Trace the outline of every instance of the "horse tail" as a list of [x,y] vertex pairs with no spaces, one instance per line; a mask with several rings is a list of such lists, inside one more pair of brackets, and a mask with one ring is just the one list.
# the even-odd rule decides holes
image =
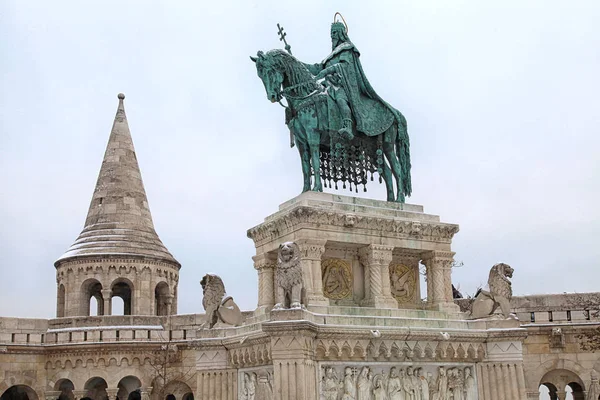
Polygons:
[[410,196],[412,192],[411,174],[410,147],[409,138],[407,128],[407,122],[404,116],[398,111],[396,111],[396,124],[397,128],[396,143],[396,154],[400,164],[402,176],[402,191],[405,196]]

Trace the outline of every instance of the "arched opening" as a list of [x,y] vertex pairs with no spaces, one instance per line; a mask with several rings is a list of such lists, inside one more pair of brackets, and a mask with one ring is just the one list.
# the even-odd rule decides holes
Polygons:
[[155,288],[155,310],[157,316],[168,315],[168,302],[170,293],[169,292],[169,285],[165,282],[159,282]]
[[565,392],[567,393],[566,400],[585,400],[585,395],[582,387],[579,383],[575,382],[570,382],[565,388]]
[[74,400],[74,396],[73,392],[74,388],[74,384],[68,379],[60,379],[55,383],[54,390],[56,391],[60,391],[61,393],[59,396],[58,400]]
[[191,394],[192,396],[189,400],[193,400],[193,396],[192,392],[191,388],[186,384],[180,381],[171,381],[164,387],[163,392],[162,399],[167,400],[183,400],[184,396]]
[[94,314],[91,309],[91,299],[94,298],[96,303],[94,309],[96,310],[95,315],[104,315],[104,303],[102,295],[102,284],[98,280],[94,279],[89,279],[84,281],[81,288],[81,304],[80,315],[85,316],[89,316]]
[[120,380],[117,386],[119,390],[118,391],[117,396],[119,400],[140,400],[141,398],[140,387],[141,389],[141,381],[137,377],[133,376],[126,376]]
[[0,400],[38,400],[37,393],[30,387],[26,385],[15,385],[10,387],[0,396]]
[[[132,315],[132,302],[133,286],[132,282],[128,280],[123,278],[119,278],[118,280],[114,281],[111,288],[112,290],[112,298],[117,297],[121,298],[123,302],[123,315]],[[113,312],[112,315],[118,315],[113,308]]]
[[558,369],[547,372],[542,379],[539,388],[539,400],[557,400],[561,399],[572,400],[581,400],[585,399],[584,394],[584,386],[583,382],[577,374],[567,369]]
[[539,387],[539,400],[556,400],[558,399],[557,394],[557,389],[555,386],[550,383],[542,383]]
[[125,315],[124,310],[124,302],[122,298],[120,297],[112,297],[111,302],[111,315]]
[[184,395],[182,400],[194,400],[194,396],[192,392],[191,392],[184,394]]
[[84,386],[87,393],[86,394],[87,397],[93,400],[103,400],[107,399],[108,395],[106,391],[108,386],[106,382],[103,378],[99,377],[95,377],[88,380]]
[[65,310],[66,292],[64,284],[60,284],[58,288],[57,299],[57,308],[56,315],[57,313],[57,318],[60,318],[65,316]]

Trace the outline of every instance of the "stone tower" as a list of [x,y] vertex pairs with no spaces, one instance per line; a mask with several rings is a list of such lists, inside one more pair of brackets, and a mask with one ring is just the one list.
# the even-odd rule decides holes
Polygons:
[[155,231],[123,104],[124,94],[118,94],[119,104],[106,150],[83,230],[74,243],[55,263],[57,274],[57,317],[80,316],[90,316],[90,301],[94,297],[97,303],[97,315],[111,315],[112,299],[117,296],[123,299],[124,315],[166,315],[175,314],[177,310],[177,288],[180,265],[163,244]]

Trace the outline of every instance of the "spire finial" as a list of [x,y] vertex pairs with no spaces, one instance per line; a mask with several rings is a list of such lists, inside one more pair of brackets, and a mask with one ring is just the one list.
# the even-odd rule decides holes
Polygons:
[[125,95],[123,93],[119,93],[118,95],[118,99],[122,100],[125,99]]

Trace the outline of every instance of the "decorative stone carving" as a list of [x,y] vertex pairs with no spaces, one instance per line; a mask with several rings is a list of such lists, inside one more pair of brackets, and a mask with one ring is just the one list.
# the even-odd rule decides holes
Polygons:
[[413,302],[416,291],[417,277],[415,269],[402,264],[392,264],[389,268],[391,291],[392,296],[401,304],[409,302]]
[[353,276],[351,266],[346,261],[338,259],[329,259],[322,262],[323,292],[326,297],[337,300],[346,298],[352,295],[353,281]]
[[242,324],[243,317],[239,308],[231,296],[226,296],[224,284],[219,276],[211,274],[206,274],[200,282],[203,290],[203,306],[206,311],[205,321],[201,328],[212,328],[219,320],[227,324],[237,326]]
[[239,372],[238,393],[238,400],[273,400],[274,384],[274,379],[272,369],[261,369],[243,370]]
[[473,400],[478,400],[477,383],[473,374],[473,367],[463,365],[447,365],[441,366],[433,364],[414,365],[403,363],[377,363],[377,367],[369,365],[343,365],[339,364],[321,365],[320,394],[322,400]]
[[303,286],[302,269],[300,263],[300,252],[297,244],[293,242],[285,242],[279,246],[277,264],[275,273],[276,295],[276,303],[274,309],[293,308],[301,308],[302,304],[302,298],[301,300]]
[[515,269],[504,263],[500,263],[495,265],[491,268],[488,281],[489,291],[481,290],[477,292],[472,304],[471,310],[471,319],[484,318],[492,315],[499,306],[503,314],[506,319],[516,319],[515,315],[510,313],[510,300],[512,297],[512,284],[509,278],[512,278]]
[[555,327],[557,328],[552,328],[551,334],[549,340],[550,344],[549,342],[551,348],[564,348],[565,346],[565,336],[563,332],[561,327]]
[[[347,213],[337,213],[326,210],[319,210],[309,207],[301,206],[288,213],[273,219],[247,231],[247,236],[258,244],[269,241],[288,234],[294,231],[302,224],[318,224],[325,226],[347,227],[350,223],[352,228],[373,231],[380,231],[393,232],[396,237],[408,239],[415,237],[416,229],[413,222],[400,219],[374,217],[359,215],[349,218]],[[444,243],[450,243],[453,237],[459,230],[458,225],[432,222],[420,222],[418,228],[419,238],[425,238],[432,241]]]

